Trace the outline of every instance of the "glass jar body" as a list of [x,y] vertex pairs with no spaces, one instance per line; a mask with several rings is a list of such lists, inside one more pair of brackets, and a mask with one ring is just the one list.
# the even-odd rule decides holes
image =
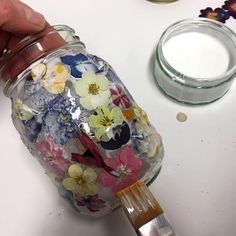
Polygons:
[[163,156],[163,148],[161,138],[149,121],[146,114],[136,103],[128,91],[109,64],[99,57],[87,53],[81,43],[72,42],[50,52],[28,65],[17,77],[14,83],[9,86],[6,93],[12,98],[12,116],[13,122],[20,135],[23,142],[32,154],[40,163],[49,177],[58,189],[61,196],[79,213],[94,216],[103,216],[119,206],[115,193],[142,178],[147,184],[157,175],[160,169]]

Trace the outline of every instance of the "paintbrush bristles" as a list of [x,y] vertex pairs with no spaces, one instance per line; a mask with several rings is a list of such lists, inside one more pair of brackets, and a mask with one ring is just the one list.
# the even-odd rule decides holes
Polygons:
[[117,194],[121,202],[123,208],[134,227],[136,229],[140,228],[140,227],[159,215],[164,212],[163,211],[159,204],[153,195],[144,183],[141,180],[121,191]]

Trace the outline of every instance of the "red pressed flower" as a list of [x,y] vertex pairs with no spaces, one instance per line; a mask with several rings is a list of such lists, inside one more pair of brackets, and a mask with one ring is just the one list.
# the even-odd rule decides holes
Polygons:
[[225,4],[221,7],[226,10],[227,10],[232,17],[236,19],[236,0],[227,0],[229,1],[225,1]]
[[116,106],[127,108],[128,108],[132,105],[131,104],[129,97],[124,92],[121,87],[122,86],[116,85],[115,87],[110,89],[113,102]]
[[209,7],[200,11],[202,13],[198,16],[201,17],[203,17],[219,21],[223,23],[230,18],[230,16],[228,12],[221,8],[217,8],[214,10],[211,8]]
[[71,156],[72,161],[74,161],[91,167],[94,168],[98,167],[103,168],[107,171],[112,174],[115,174],[115,170],[108,166],[107,166],[103,159],[103,158],[98,147],[97,146],[87,134],[83,132],[82,132],[78,134],[77,137],[82,145],[84,145],[82,146],[88,150],[82,155],[76,153],[72,153]]

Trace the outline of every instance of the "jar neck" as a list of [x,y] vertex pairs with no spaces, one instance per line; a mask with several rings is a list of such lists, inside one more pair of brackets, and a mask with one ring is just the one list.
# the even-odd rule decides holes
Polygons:
[[10,50],[5,51],[0,61],[0,85],[3,86],[5,93],[11,85],[17,81],[18,75],[22,72],[29,66],[36,61],[59,49],[67,47],[67,45],[76,44],[85,49],[85,45],[81,42],[79,37],[75,35],[75,31],[69,27],[65,25],[58,25],[56,26],[50,26],[43,31],[36,34],[30,35],[26,37],[16,44],[15,47]]

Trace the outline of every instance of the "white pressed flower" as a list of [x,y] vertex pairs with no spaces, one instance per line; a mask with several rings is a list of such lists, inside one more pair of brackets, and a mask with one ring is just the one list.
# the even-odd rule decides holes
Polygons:
[[92,110],[104,104],[108,99],[110,97],[109,82],[106,76],[104,75],[98,75],[91,71],[87,71],[82,75],[82,79],[76,82],[75,85],[75,89],[76,93],[80,96],[80,102],[83,107],[88,110]]
[[14,102],[13,107],[13,111],[12,115],[14,120],[22,120],[26,121],[31,119],[34,115],[34,114],[31,108],[30,108],[21,101],[21,100],[18,99]]

